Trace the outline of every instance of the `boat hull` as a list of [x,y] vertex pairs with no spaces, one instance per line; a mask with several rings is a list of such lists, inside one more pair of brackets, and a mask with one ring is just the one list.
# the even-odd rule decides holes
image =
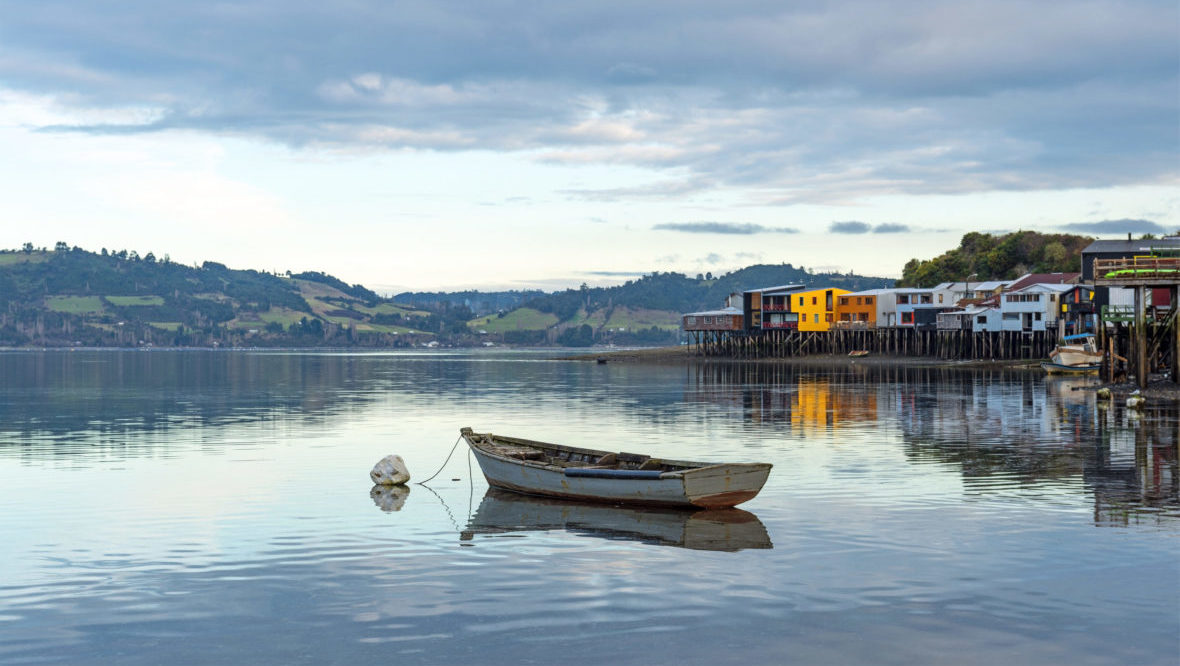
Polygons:
[[1057,347],[1050,354],[1050,359],[1054,364],[1066,366],[1073,366],[1092,365],[1100,363],[1103,359],[1104,355],[1099,352],[1093,352],[1075,348],[1065,347]]
[[768,477],[772,465],[764,463],[731,463],[727,464],[679,463],[698,466],[655,474],[607,476],[581,475],[567,475],[562,468],[535,461],[514,459],[492,453],[473,443],[472,434],[465,429],[464,435],[489,485],[493,487],[525,494],[583,501],[666,506],[713,508],[728,508],[749,500],[756,496]]
[[1047,362],[1042,362],[1041,366],[1048,374],[1097,374],[1100,368],[1100,364],[1075,365],[1065,365],[1057,363]]

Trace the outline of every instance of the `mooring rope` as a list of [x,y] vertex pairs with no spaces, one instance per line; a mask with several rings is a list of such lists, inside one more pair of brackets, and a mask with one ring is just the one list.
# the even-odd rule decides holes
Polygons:
[[433,479],[441,473],[450,459],[463,437],[461,434],[455,443],[443,464],[432,476],[422,481],[415,483],[418,485],[424,485],[429,481]]

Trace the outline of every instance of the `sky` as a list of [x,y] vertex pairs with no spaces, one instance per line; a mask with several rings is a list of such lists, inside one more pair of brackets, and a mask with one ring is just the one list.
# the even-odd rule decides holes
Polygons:
[[380,291],[543,288],[614,284],[655,271],[720,274],[755,263],[787,264],[894,278],[910,258],[929,259],[955,246],[967,231],[1001,233],[1022,229],[1112,238],[1180,230],[1180,6],[1174,0],[798,1],[519,2],[250,0],[235,2],[0,0],[0,248],[55,245],[134,250],[189,264],[213,259],[234,268],[324,272]]

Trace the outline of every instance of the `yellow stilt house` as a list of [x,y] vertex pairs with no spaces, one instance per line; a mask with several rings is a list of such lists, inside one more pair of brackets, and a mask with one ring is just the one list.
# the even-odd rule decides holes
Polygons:
[[831,329],[836,320],[837,300],[841,295],[849,293],[849,290],[837,288],[827,288],[797,292],[790,295],[790,311],[798,314],[798,331],[826,331]]

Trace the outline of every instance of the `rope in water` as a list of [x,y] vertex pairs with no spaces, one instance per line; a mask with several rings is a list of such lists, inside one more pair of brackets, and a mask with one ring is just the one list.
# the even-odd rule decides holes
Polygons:
[[456,441],[455,443],[443,464],[432,476],[422,481],[415,483],[418,485],[423,485],[433,479],[441,473],[450,459],[457,447],[459,443],[463,439],[462,434]]

